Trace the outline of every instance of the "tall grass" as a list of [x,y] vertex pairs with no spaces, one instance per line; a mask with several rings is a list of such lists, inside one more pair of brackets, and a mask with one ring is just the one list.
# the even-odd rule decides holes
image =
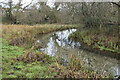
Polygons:
[[32,26],[26,25],[3,25],[2,28],[3,32],[2,30],[2,37],[7,40],[9,41],[7,42],[11,45],[22,46],[27,47],[31,47],[36,44],[35,43],[35,42],[37,38],[38,33],[40,35],[49,33],[55,31],[67,29],[71,28],[75,28],[78,26],[74,25],[65,25],[51,24],[45,24],[43,25],[36,25]]

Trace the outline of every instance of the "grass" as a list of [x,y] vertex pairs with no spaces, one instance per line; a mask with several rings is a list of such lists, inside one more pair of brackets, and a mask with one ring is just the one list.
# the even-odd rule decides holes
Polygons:
[[[27,50],[24,48],[16,46],[11,46],[7,44],[3,44],[2,51],[2,63],[3,61],[2,68],[2,77],[5,78],[71,78],[69,77],[74,78],[101,78],[104,76],[95,73],[94,71],[90,71],[86,69],[85,70],[82,64],[81,66],[81,61],[77,58],[76,58],[73,56],[72,56],[69,64],[67,65],[69,66],[64,66],[60,64],[56,61],[59,61],[55,58],[49,56],[40,52],[32,50]],[[32,53],[32,55],[30,55],[27,54]],[[37,57],[33,58],[35,57],[33,56],[39,56]],[[7,67],[8,65],[9,67],[9,68]]]
[[56,31],[61,30],[72,28],[77,28],[77,26],[75,25],[71,26],[73,25],[61,25],[53,24],[55,25],[51,24],[46,24],[42,25],[36,25],[32,26],[26,25],[3,25],[2,28],[3,31],[2,36],[4,39],[9,40],[9,44],[15,46],[13,45],[18,46],[23,46],[29,48],[34,46],[32,45],[36,46],[35,43],[37,39],[37,35],[47,34],[48,33]]
[[[13,46],[3,43],[2,50],[2,76],[4,78],[49,78],[47,77],[53,78],[54,76],[55,74],[56,76],[56,72],[50,73],[49,67],[47,67],[54,63],[53,60],[53,58],[46,55],[40,52],[39,52],[32,50],[27,50],[24,48],[16,46]],[[27,54],[30,52],[34,54],[34,55],[38,54],[41,55],[37,58],[42,58],[38,61],[34,61],[30,60],[33,58],[33,55],[24,55]],[[20,60],[18,60],[18,58],[20,59],[22,57],[24,56],[24,59]],[[26,59],[28,62],[23,61]],[[43,62],[41,61],[46,60]]]
[[88,44],[86,45],[93,47],[91,48],[96,48],[100,50],[102,50],[114,52],[120,53],[120,50],[118,48],[119,44],[118,43],[118,31],[117,33],[118,29],[116,28],[109,28],[105,29],[107,28],[98,29],[94,28],[93,30],[93,28],[89,29],[82,29],[81,27],[81,30],[75,32],[70,35],[69,38],[70,38],[77,41],[83,42],[84,44]]
[[[50,72],[48,66],[55,62],[52,61],[53,58],[46,55],[40,52],[36,52],[35,49],[32,48],[36,46],[35,44],[34,46],[36,39],[37,41],[36,36],[38,34],[47,34],[47,33],[59,30],[62,30],[70,28],[75,28],[71,25],[52,25],[49,24],[45,25],[36,25],[32,26],[26,25],[3,25],[2,28],[3,31],[2,36],[3,43],[2,50],[2,58],[3,66],[2,64],[3,73],[2,71],[3,77],[4,78],[43,78],[41,77],[45,78],[49,77],[51,78],[57,73],[55,72]],[[9,68],[7,67],[8,65],[9,67]]]
[[70,28],[77,28],[76,26],[68,25],[56,25],[58,24],[52,25],[49,24],[45,25],[36,25],[32,26],[24,25],[3,25],[2,41],[2,64],[2,77],[5,78],[56,78],[54,77],[59,78],[101,78],[106,76],[101,75],[89,70],[84,68],[80,59],[76,58],[75,56],[71,56],[69,64],[66,66],[61,65],[63,64],[59,64],[59,58],[51,57],[45,54],[38,51],[36,51],[36,47],[40,46],[42,45],[36,45],[35,43],[37,39],[36,36],[38,34],[40,35],[59,30],[62,30]]

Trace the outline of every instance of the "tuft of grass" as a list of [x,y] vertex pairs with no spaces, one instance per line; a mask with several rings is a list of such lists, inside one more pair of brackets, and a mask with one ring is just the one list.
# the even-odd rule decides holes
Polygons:
[[40,52],[37,52],[29,50],[27,51],[23,54],[16,58],[17,61],[21,61],[25,63],[35,62],[38,61],[43,63],[48,64],[54,61],[55,60],[51,59],[53,58],[45,54]]

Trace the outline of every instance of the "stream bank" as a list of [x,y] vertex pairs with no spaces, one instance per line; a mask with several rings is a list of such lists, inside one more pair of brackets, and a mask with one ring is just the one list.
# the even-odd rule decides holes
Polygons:
[[114,75],[115,76],[120,74],[119,71],[119,67],[118,60],[116,58],[112,58],[107,56],[102,56],[104,55],[97,54],[97,52],[89,51],[85,49],[82,48],[82,44],[79,42],[75,42],[71,40],[68,39],[68,36],[77,30],[75,29],[68,29],[70,30],[65,30],[51,33],[47,35],[45,35],[42,37],[40,37],[39,41],[43,43],[44,45],[43,47],[39,49],[41,51],[51,56],[57,56],[61,57],[64,61],[63,64],[65,61],[65,63],[69,62],[70,55],[72,55],[72,54],[79,58],[80,58],[83,63],[82,65],[85,65],[87,69],[93,70],[98,73],[101,74],[108,76]]
[[[99,65],[104,65],[105,68],[109,64],[99,64],[101,61],[99,63],[100,56],[99,59],[94,59],[98,61],[98,64],[96,64],[96,62],[91,62],[92,58],[93,55],[88,55],[89,52],[82,50],[81,50],[78,48],[82,45],[81,44],[77,42],[77,43],[73,41],[69,41],[68,38],[69,34],[77,30],[75,29],[71,30],[66,27],[62,29],[67,29],[69,30],[54,32],[47,34],[46,34],[48,30],[48,32],[54,30],[54,31],[61,28],[61,26],[56,29],[52,29],[58,25],[52,27],[51,25],[43,29],[45,26],[41,27],[37,27],[37,28],[33,26],[23,26],[11,25],[4,28],[3,26],[3,35],[2,33],[3,39],[3,44],[5,40],[5,42],[4,46],[2,48],[3,52],[2,57],[3,57],[4,78],[9,78],[28,77],[26,78],[31,77],[45,77],[43,78],[50,77],[54,77],[56,74],[56,70],[55,73],[51,74],[46,73],[47,75],[46,77],[43,73],[44,71],[46,72],[50,70],[48,70],[49,65],[47,65],[39,63],[39,61],[30,63],[24,63],[20,61],[15,62],[17,61],[13,60],[16,59],[18,56],[23,55],[24,58],[24,53],[28,52],[31,47],[31,45],[33,46],[33,41],[36,41],[36,39],[34,40],[35,37],[33,36],[37,35],[37,39],[37,43],[41,42],[43,44],[41,48],[39,48],[40,52],[41,53],[45,53],[51,56],[53,56],[54,59],[56,55],[57,56],[61,57],[63,62],[68,63],[70,59],[77,59],[81,59],[80,62],[78,60],[77,64],[78,64],[82,62],[86,67],[87,72],[85,72],[86,76],[81,74],[77,77],[80,77],[80,75],[87,78],[93,75],[98,74],[103,74],[101,75],[108,73],[107,75],[111,75],[109,72],[109,71],[104,73],[97,70],[94,70],[98,73],[90,73],[97,67],[96,65],[93,69],[88,66],[90,65],[89,64],[95,65],[94,64]],[[116,62],[118,62],[115,59],[107,58],[110,62],[110,71],[112,70],[113,70],[112,73],[116,75],[119,71],[117,66]],[[75,73],[73,68],[76,68],[76,66],[73,65],[72,65],[73,67],[69,69],[73,69],[73,72],[72,72],[74,76],[68,76],[71,77],[75,77],[79,72]],[[69,75],[70,73],[71,75],[71,70],[69,70],[69,72],[64,74],[64,75],[64,77]],[[71,55],[74,55],[75,53],[75,56],[78,56],[77,58],[70,58]],[[62,74],[64,71],[68,71],[68,69],[63,69],[62,67]],[[13,45],[9,44],[10,41],[14,41]],[[10,66],[9,70],[6,68],[4,66]],[[60,65],[59,67],[56,63],[58,71],[60,67]],[[78,69],[81,69],[80,66],[77,66],[77,70]],[[29,47],[26,48],[24,44],[28,45]],[[42,33],[38,34],[36,34],[40,31]],[[29,55],[25,57],[28,59],[29,57]],[[47,29],[46,33],[43,32]],[[32,55],[33,52],[32,51],[30,55]],[[40,70],[41,74],[38,74]],[[31,74],[31,72],[34,73],[36,74]],[[101,69],[102,68],[98,68],[96,69]],[[106,70],[108,70],[108,67],[107,68]],[[22,42],[26,41],[25,42],[25,43]],[[76,65],[76,63],[74,63],[75,65]],[[53,68],[56,69],[56,67]],[[105,69],[101,70],[104,71],[104,70]],[[63,76],[63,75],[59,74],[62,76]],[[95,58],[97,58],[96,56]],[[98,78],[100,78],[99,76]],[[71,27],[72,29],[72,26]],[[27,36],[28,35],[30,36]],[[36,51],[35,52],[36,54]],[[78,55],[79,53],[79,56]],[[34,68],[31,68],[32,67]],[[32,70],[34,71],[31,71]],[[88,74],[89,73],[91,74]],[[8,76],[9,75],[11,76]]]

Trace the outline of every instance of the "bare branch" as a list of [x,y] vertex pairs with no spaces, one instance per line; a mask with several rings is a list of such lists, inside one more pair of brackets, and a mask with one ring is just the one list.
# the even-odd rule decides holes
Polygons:
[[120,9],[120,4],[113,2],[111,2],[111,3],[117,5]]
[[29,4],[24,7],[23,10],[24,10],[32,4],[33,0],[29,3]]
[[6,4],[7,5],[9,3],[0,2],[2,4]]

